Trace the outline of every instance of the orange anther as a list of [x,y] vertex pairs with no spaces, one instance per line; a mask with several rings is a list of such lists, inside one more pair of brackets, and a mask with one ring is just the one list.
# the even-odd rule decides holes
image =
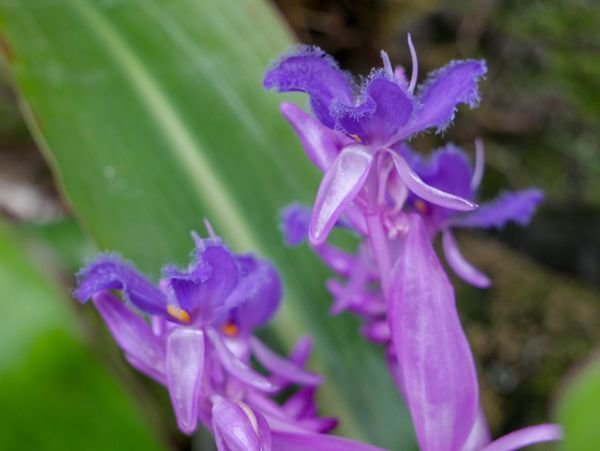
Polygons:
[[191,322],[191,317],[188,312],[175,305],[171,304],[170,303],[167,307],[167,313],[174,318],[183,323],[188,324]]
[[232,337],[237,335],[239,331],[239,329],[237,325],[231,322],[230,322],[223,324],[221,328],[223,333],[228,336]]

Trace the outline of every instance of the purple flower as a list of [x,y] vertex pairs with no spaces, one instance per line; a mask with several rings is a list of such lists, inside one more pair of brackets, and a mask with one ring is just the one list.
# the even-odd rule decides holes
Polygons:
[[[408,195],[406,210],[416,212],[422,216],[432,236],[438,232],[442,233],[443,250],[447,261],[456,274],[468,283],[481,288],[488,287],[491,283],[489,279],[463,257],[459,250],[452,232],[452,228],[500,228],[510,221],[522,225],[528,224],[536,209],[543,199],[543,192],[535,187],[519,191],[502,193],[496,200],[484,203],[474,212],[460,213],[431,203],[413,194]],[[462,149],[450,144],[433,152],[430,158],[424,159],[412,151],[406,145],[402,147],[401,152],[414,170],[425,182],[443,191],[474,201],[476,200],[476,193],[483,176],[484,158],[484,150],[481,141],[476,142],[477,155],[475,167],[473,169],[466,154]]]
[[[78,286],[74,294],[79,301],[84,302],[91,298],[127,359],[135,368],[167,387],[179,427],[184,433],[191,434],[200,422],[213,430],[219,450],[273,450],[293,449],[299,443],[306,443],[317,449],[334,449],[329,446],[353,450],[374,450],[378,448],[323,434],[337,425],[336,419],[318,417],[314,396],[316,386],[322,382],[322,377],[304,368],[311,350],[311,340],[301,339],[288,359],[275,354],[253,334],[254,329],[266,323],[273,315],[280,302],[281,286],[278,274],[270,264],[251,255],[235,255],[217,238],[203,240],[194,234],[196,248],[189,266],[182,270],[168,264],[163,270],[163,276],[156,287],[130,264],[113,254],[102,254],[85,267],[77,276]],[[282,405],[273,399],[284,390],[295,389]],[[269,374],[265,376],[250,367],[254,357]],[[119,299],[112,291],[118,291],[124,300]]]
[[[400,71],[393,71],[387,55],[382,51],[384,68],[373,71],[360,88],[356,89],[350,76],[339,69],[333,59],[317,48],[300,46],[284,56],[266,72],[264,86],[282,92],[299,91],[309,94],[312,109],[317,121],[292,104],[282,104],[282,112],[297,132],[308,156],[325,174],[318,192],[309,229],[309,240],[314,244],[322,243],[341,214],[354,203],[370,209],[376,196],[374,180],[385,165],[395,169],[407,189],[435,204],[462,211],[471,211],[477,206],[473,202],[439,190],[427,184],[411,169],[402,156],[391,149],[400,141],[429,128],[445,129],[452,120],[458,104],[465,103],[472,107],[476,106],[479,98],[476,82],[487,73],[483,61],[455,61],[432,74],[415,96],[413,93],[417,77],[416,58],[410,37],[409,44],[413,58],[413,75],[409,84]],[[368,184],[371,188],[362,189]]]

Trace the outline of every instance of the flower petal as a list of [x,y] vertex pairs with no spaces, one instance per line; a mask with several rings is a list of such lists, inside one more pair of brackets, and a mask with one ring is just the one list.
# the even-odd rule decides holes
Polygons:
[[163,279],[171,290],[180,307],[188,313],[201,318],[206,323],[210,323],[233,306],[225,304],[227,299],[237,285],[239,277],[238,268],[234,257],[228,249],[218,241],[210,241],[206,240],[203,248],[198,249],[195,255],[195,260],[188,271],[181,271],[169,265],[163,269]]
[[214,330],[206,330],[207,335],[215,349],[220,362],[228,373],[240,381],[258,390],[266,392],[276,392],[279,388],[268,379],[252,369],[245,363],[232,354],[220,337]]
[[463,103],[468,104],[472,109],[479,104],[478,80],[485,76],[487,70],[485,61],[465,60],[463,61],[453,61],[434,73],[430,74],[428,81],[421,88],[417,100],[421,107],[414,114],[407,127],[401,131],[401,135],[398,139],[407,137],[413,134],[431,127],[436,127],[438,131],[444,130],[452,121],[458,104]]
[[458,147],[452,144],[447,145],[434,151],[428,160],[424,161],[418,169],[413,167],[424,182],[442,191],[464,198],[469,199],[473,199],[473,192],[470,188],[473,170],[468,157],[464,151]]
[[307,93],[310,97],[311,106],[318,119],[329,128],[334,128],[335,123],[330,114],[331,105],[334,100],[351,105],[353,101],[353,88],[350,77],[345,73],[341,71],[335,61],[319,48],[307,46],[297,46],[268,69],[263,82],[264,87],[268,89],[275,89],[279,92],[290,92],[297,91]]
[[478,384],[472,354],[458,318],[453,289],[439,261],[430,241],[428,233],[421,217],[416,214],[408,214],[409,229],[401,247],[392,278],[393,282],[390,292],[390,305],[389,318],[393,345],[399,364],[400,378],[421,449],[429,450],[448,449],[461,449],[474,424],[478,407]]
[[489,443],[491,438],[487,420],[481,407],[480,406],[475,422],[466,442],[465,443],[462,451],[480,451]]
[[205,337],[202,331],[188,328],[178,327],[170,334],[167,340],[167,358],[166,369],[168,388],[169,393],[179,428],[186,434],[192,434],[196,428],[198,417],[198,400],[204,371],[205,349]]
[[300,139],[304,150],[306,154],[313,164],[324,172],[329,168],[342,148],[347,145],[353,142],[352,138],[347,137],[342,133],[327,127],[295,105],[289,102],[285,102],[280,105],[280,110],[284,116],[292,126]]
[[471,264],[463,257],[460,251],[452,233],[449,229],[445,229],[442,234],[442,239],[444,254],[449,265],[456,274],[464,281],[478,288],[487,288],[492,285],[490,279]]
[[254,355],[259,362],[269,371],[289,382],[305,385],[317,385],[323,382],[322,377],[318,374],[307,371],[289,360],[282,357],[276,354],[265,345],[257,337],[251,337],[251,347]]
[[357,257],[335,246],[323,242],[321,245],[315,246],[313,250],[330,269],[342,276],[348,276],[354,265],[357,259]]
[[317,410],[315,400],[316,387],[312,386],[310,387],[305,387],[299,390],[288,398],[282,406],[284,412],[291,417],[295,418],[299,418],[313,416],[315,415]]
[[216,444],[219,451],[269,451],[272,449],[271,444],[271,432],[265,418],[258,412],[253,410],[244,403],[236,403],[218,396],[213,405],[212,412],[212,421]]
[[485,447],[480,451],[506,451],[515,450],[535,444],[546,442],[557,441],[562,439],[562,428],[556,424],[542,424],[529,427],[512,432],[496,440]]
[[456,227],[497,228],[501,228],[507,223],[512,221],[520,225],[527,225],[531,219],[537,208],[544,198],[544,194],[542,190],[535,188],[531,188],[519,191],[502,193],[496,200],[482,204],[478,210],[467,214],[453,217],[450,221],[451,225]]
[[285,243],[290,246],[296,246],[302,244],[307,238],[311,215],[311,209],[303,204],[293,203],[282,209],[280,213],[280,228],[283,233]]
[[125,306],[118,298],[108,291],[101,291],[93,296],[93,302],[112,334],[115,340],[124,352],[129,361],[134,361],[133,366],[140,371],[162,383],[165,381],[165,344],[153,334],[149,324]]
[[344,438],[331,435],[317,434],[301,434],[285,432],[272,431],[272,442],[274,450],[297,451],[304,451],[308,450],[315,451],[383,451],[381,448]]
[[353,199],[359,192],[366,180],[374,158],[363,145],[352,145],[345,148],[326,173],[322,181],[314,204],[312,218],[309,230],[309,241],[315,246],[325,241],[329,233],[346,206],[351,203]]
[[73,294],[80,302],[84,302],[100,291],[107,290],[121,290],[125,299],[144,312],[152,314],[165,314],[167,301],[164,294],[130,264],[114,254],[100,254],[77,274],[77,287]]
[[375,72],[366,83],[361,95],[361,103],[356,106],[334,102],[332,115],[337,119],[336,125],[350,135],[358,136],[363,143],[384,145],[406,123],[412,113],[413,101],[406,91],[397,83],[388,79],[383,72]]
[[439,206],[455,210],[464,211],[470,211],[477,208],[477,204],[469,200],[440,190],[425,183],[410,167],[404,158],[395,152],[387,151],[392,157],[399,176],[410,191],[425,200]]
[[274,267],[266,261],[258,259],[251,254],[236,257],[242,275],[238,284],[227,300],[227,305],[237,305],[231,312],[231,319],[244,333],[251,333],[257,327],[262,325],[271,319],[280,304],[282,293],[282,286],[280,278]]

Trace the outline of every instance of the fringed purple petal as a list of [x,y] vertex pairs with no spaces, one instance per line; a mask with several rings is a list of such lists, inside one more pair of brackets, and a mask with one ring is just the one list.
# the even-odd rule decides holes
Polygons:
[[235,403],[219,396],[214,402],[212,410],[212,421],[216,444],[219,451],[271,451],[272,447],[271,438],[271,432],[267,423],[263,415],[243,403]]
[[319,120],[329,128],[334,128],[335,123],[330,114],[331,106],[334,100],[349,105],[353,104],[353,87],[350,77],[345,73],[341,71],[335,61],[318,47],[298,46],[282,57],[267,70],[263,83],[264,87],[268,89],[274,89],[280,92],[303,92],[309,95],[312,109]]
[[205,339],[203,331],[180,327],[171,332],[167,340],[167,350],[166,369],[168,388],[169,393],[179,428],[186,434],[192,434],[196,428],[198,417],[198,400],[204,371],[205,351]]
[[337,121],[337,126],[342,129],[350,135],[359,137],[362,143],[385,145],[408,120],[412,112],[413,100],[409,94],[397,83],[388,79],[382,70],[374,73],[366,83],[361,95],[361,103],[358,105],[334,103],[333,108],[333,115]]
[[519,191],[502,193],[496,200],[482,204],[479,209],[468,214],[453,217],[450,222],[451,226],[462,227],[489,228],[500,228],[509,222],[514,222],[520,225],[527,225],[531,219],[537,208],[544,198],[544,194],[542,190],[535,188],[531,188]]
[[77,274],[77,287],[73,294],[81,303],[89,299],[96,293],[106,290],[118,290],[122,291],[124,298],[141,310],[150,314],[165,314],[167,301],[163,293],[158,289],[143,275],[139,272],[129,263],[122,260],[119,256],[112,254],[100,254]]
[[318,374],[307,371],[303,369],[289,360],[278,355],[273,352],[256,337],[251,337],[251,346],[253,353],[256,358],[267,370],[285,380],[291,382],[303,385],[317,385],[323,382],[322,377]]
[[434,151],[429,159],[425,160],[418,168],[413,168],[418,174],[424,182],[442,191],[467,199],[473,199],[473,193],[471,189],[471,182],[473,169],[468,157],[464,151],[458,147],[452,144],[447,145]]
[[496,440],[485,447],[480,451],[504,451],[517,450],[530,445],[561,440],[562,438],[562,428],[556,424],[543,424],[529,427],[512,432]]
[[134,366],[140,371],[158,381],[164,384],[165,378],[165,344],[153,334],[149,324],[125,306],[121,301],[108,291],[103,291],[93,295],[93,302],[112,334],[117,343],[125,353],[128,360],[135,362]]
[[485,76],[487,70],[485,61],[465,60],[452,62],[430,75],[428,80],[420,89],[417,100],[421,107],[417,109],[408,125],[402,132],[401,139],[435,126],[438,131],[443,131],[452,121],[458,104],[463,103],[474,109],[479,103],[478,81]]
[[290,246],[296,246],[302,244],[307,238],[311,215],[311,209],[303,204],[293,203],[282,209],[280,213],[280,228],[283,233],[285,243]]
[[381,448],[340,437],[330,435],[316,434],[302,434],[273,431],[272,436],[273,450],[298,451],[304,451],[308,450],[315,451],[383,451]]
[[312,163],[324,172],[329,168],[343,147],[353,142],[351,138],[347,137],[342,133],[327,127],[317,120],[292,103],[285,102],[280,105],[281,112],[288,121],[292,125],[302,144],[304,151]]
[[239,277],[237,264],[233,255],[224,245],[217,241],[207,241],[203,247],[197,250],[193,264],[188,271],[180,271],[170,266],[163,269],[163,276],[171,290],[179,306],[189,314],[200,318],[205,324],[213,321],[233,306],[225,303],[227,299],[237,285]]
[[393,271],[389,315],[393,346],[399,363],[400,377],[421,449],[428,450],[459,449],[466,440],[474,424],[478,407],[478,384],[472,354],[458,318],[453,289],[437,257],[422,219],[418,214],[408,214],[409,229],[400,249],[398,260]]
[[449,229],[443,230],[442,238],[443,248],[445,257],[449,265],[456,274],[464,281],[478,288],[487,288],[491,286],[491,282],[490,279],[476,268],[463,257],[452,233]]
[[325,174],[320,186],[313,208],[313,214],[309,230],[309,241],[314,245],[318,245],[325,241],[329,233],[346,206],[350,204],[365,183],[374,158],[363,145],[353,145],[345,148]]
[[228,373],[240,381],[258,390],[266,392],[276,392],[279,388],[268,379],[255,371],[235,356],[227,347],[219,335],[213,330],[207,330],[207,334],[217,354],[219,361]]
[[471,201],[440,190],[425,183],[410,167],[404,158],[395,152],[389,151],[388,153],[392,156],[398,174],[408,189],[421,198],[433,204],[450,209],[462,211],[470,211],[477,208],[477,204]]
[[280,304],[282,293],[281,281],[277,272],[273,266],[264,260],[260,260],[251,255],[244,255],[236,257],[241,271],[241,278],[235,289],[227,300],[227,305],[233,305],[237,306],[231,311],[230,316],[231,321],[238,326],[241,332],[250,333],[257,327],[262,325],[271,319]]

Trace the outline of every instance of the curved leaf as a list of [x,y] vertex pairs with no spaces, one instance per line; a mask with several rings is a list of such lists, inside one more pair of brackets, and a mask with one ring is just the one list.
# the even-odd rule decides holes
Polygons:
[[67,0],[59,2],[48,0],[0,1],[0,20],[6,57],[22,96],[22,105],[30,127],[49,158],[64,193],[82,223],[103,248],[117,250],[144,270],[156,275],[163,262],[184,262],[192,246],[187,233],[200,225],[203,217],[209,218],[217,230],[237,251],[250,250],[274,259],[283,273],[287,297],[274,325],[275,336],[289,347],[303,333],[312,333],[319,344],[314,366],[324,373],[328,381],[320,391],[326,413],[341,416],[342,433],[393,448],[413,443],[410,425],[387,371],[380,351],[362,342],[354,320],[328,317],[323,269],[307,251],[284,249],[276,224],[278,210],[289,201],[309,201],[317,190],[318,174],[305,158],[288,125],[278,113],[278,96],[261,90],[262,75],[271,60],[288,47],[292,38],[267,4],[256,0]]

